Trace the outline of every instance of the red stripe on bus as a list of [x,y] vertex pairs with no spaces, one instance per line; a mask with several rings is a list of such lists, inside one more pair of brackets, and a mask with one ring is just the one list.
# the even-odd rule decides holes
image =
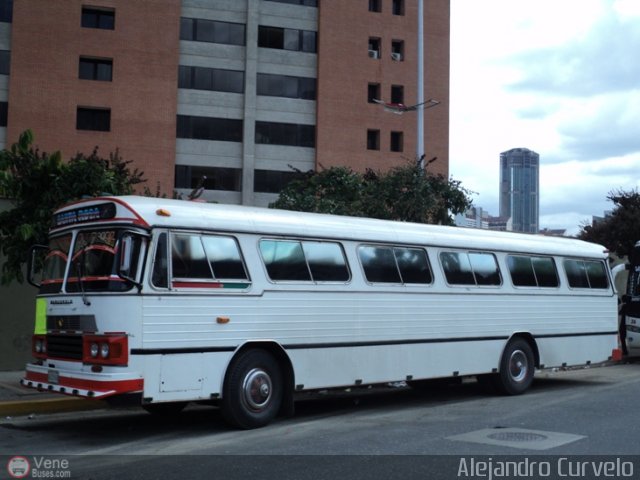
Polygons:
[[[69,388],[74,388],[98,392],[109,391],[110,395],[117,394],[136,392],[143,390],[144,383],[143,379],[117,380],[106,381],[89,379],[83,379],[60,376],[58,383],[54,386]],[[26,380],[45,384],[49,385],[48,375],[41,373],[27,371],[25,376]]]
[[225,288],[223,283],[199,282],[179,282],[173,281],[171,285],[175,288]]

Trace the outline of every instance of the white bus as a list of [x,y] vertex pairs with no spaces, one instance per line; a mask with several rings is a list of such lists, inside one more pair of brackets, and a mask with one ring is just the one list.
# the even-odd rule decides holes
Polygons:
[[31,255],[46,250],[41,280],[30,279],[39,286],[32,363],[27,364],[23,386],[83,397],[136,402],[154,413],[178,411],[191,401],[215,401],[230,424],[244,428],[262,427],[279,414],[292,414],[294,392],[402,381],[415,385],[427,379],[473,376],[489,381],[507,394],[522,394],[531,384],[535,368],[577,365],[606,361],[617,347],[617,301],[603,247],[579,240],[205,203],[128,196],[96,198],[69,205],[55,212],[48,247],[35,247]]

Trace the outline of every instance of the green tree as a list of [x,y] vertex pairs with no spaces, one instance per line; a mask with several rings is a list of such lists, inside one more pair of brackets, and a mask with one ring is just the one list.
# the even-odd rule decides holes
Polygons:
[[124,161],[116,151],[105,158],[99,157],[97,147],[89,156],[79,153],[66,163],[62,160],[60,152],[49,154],[33,148],[33,133],[28,130],[21,134],[17,143],[0,152],[0,197],[8,198],[14,207],[0,213],[0,252],[5,258],[1,273],[1,284],[7,284],[14,280],[23,281],[22,267],[26,263],[30,245],[46,243],[53,211],[71,200],[105,194],[121,195],[133,193],[134,186],[144,181],[142,172],[130,168],[130,161]]
[[578,235],[580,239],[604,245],[611,251],[622,257],[630,254],[636,242],[640,240],[640,193],[635,189],[628,191],[621,190],[609,192],[607,199],[615,204],[611,215],[602,220],[589,224],[583,225]]
[[333,167],[316,172],[312,171],[301,174],[299,178],[288,183],[271,207],[291,210],[365,217],[422,223],[452,224],[451,214],[463,213],[471,206],[470,192],[461,186],[461,182],[441,176],[423,172],[417,165],[411,163],[382,173],[369,170],[362,174],[345,167]]

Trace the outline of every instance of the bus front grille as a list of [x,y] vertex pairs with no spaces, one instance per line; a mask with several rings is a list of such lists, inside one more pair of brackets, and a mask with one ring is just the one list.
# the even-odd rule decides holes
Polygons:
[[81,335],[61,335],[49,334],[47,337],[47,356],[54,358],[78,360],[82,360],[83,356],[83,341]]

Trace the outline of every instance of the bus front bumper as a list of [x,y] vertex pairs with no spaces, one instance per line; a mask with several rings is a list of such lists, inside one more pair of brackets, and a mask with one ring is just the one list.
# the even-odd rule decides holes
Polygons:
[[22,386],[36,389],[43,392],[51,392],[87,398],[102,399],[112,396],[143,392],[144,382],[141,376],[130,373],[110,373],[78,372],[32,364],[26,366],[25,376],[20,382]]

